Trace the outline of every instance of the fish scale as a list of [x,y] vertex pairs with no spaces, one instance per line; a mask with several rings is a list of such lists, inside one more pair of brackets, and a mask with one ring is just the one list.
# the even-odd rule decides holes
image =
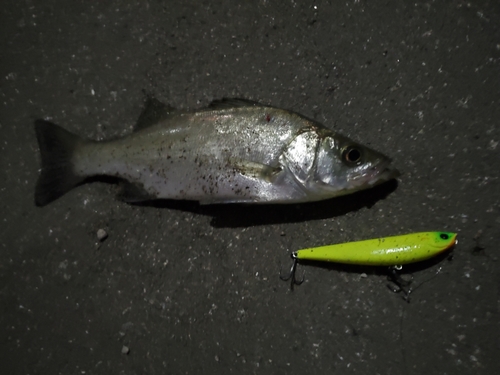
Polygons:
[[47,121],[37,119],[35,127],[42,157],[42,167],[35,193],[36,205],[44,205],[56,199],[89,177],[103,175],[118,177],[123,181],[124,190],[121,196],[125,201],[134,202],[157,199],[181,199],[198,201],[203,204],[222,203],[295,203],[322,200],[362,190],[396,177],[399,172],[390,166],[390,159],[382,154],[355,142],[297,113],[240,99],[226,99],[214,102],[207,108],[191,112],[174,109],[150,98],[134,132],[120,139],[98,142],[83,139]]

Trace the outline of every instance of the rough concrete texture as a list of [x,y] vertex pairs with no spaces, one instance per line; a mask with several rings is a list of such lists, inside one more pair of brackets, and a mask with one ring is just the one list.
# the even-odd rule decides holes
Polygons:
[[[1,5],[0,226],[0,362],[6,374],[498,374],[499,336],[500,142],[500,8],[497,1],[462,2],[344,1],[119,1],[5,0]],[[242,97],[294,110],[391,156],[403,174],[395,184],[327,202],[284,207],[200,206],[191,203],[165,202],[154,205],[130,205],[115,199],[117,185],[102,182],[86,183],[44,208],[34,207],[33,197],[40,161],[32,120],[46,118],[80,135],[99,140],[128,134],[143,106],[145,93],[179,108],[199,108],[220,97]],[[288,283],[278,280],[279,264],[289,266],[289,253],[300,248],[426,230],[458,231],[459,242],[451,262],[446,259],[407,269],[413,275],[416,288],[409,303],[387,289],[384,270],[299,265],[299,273],[306,269],[306,282],[291,292]]]

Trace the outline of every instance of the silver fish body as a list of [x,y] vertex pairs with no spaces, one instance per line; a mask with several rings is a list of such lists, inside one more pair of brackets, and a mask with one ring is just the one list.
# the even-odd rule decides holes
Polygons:
[[[122,198],[132,202],[156,199],[175,199],[196,200],[203,204],[218,203],[293,203],[322,200],[364,189],[397,176],[397,171],[390,167],[390,159],[379,153],[356,143],[296,113],[239,99],[228,99],[210,104],[208,108],[192,112],[178,111],[151,99],[138,122],[138,130],[118,140],[99,142],[85,141],[54,125],[40,120],[35,123],[42,156],[42,172],[35,195],[36,204],[41,205],[49,203],[86,178],[97,175],[115,176],[125,181]],[[54,181],[66,180],[63,187],[54,185]],[[58,150],[64,150],[64,157],[56,156]]]

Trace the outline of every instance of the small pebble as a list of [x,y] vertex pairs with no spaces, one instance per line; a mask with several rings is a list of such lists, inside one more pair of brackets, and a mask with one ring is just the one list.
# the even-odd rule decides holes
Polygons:
[[103,229],[99,229],[97,232],[97,236],[99,241],[103,241],[108,237],[108,233]]
[[365,273],[361,273],[360,276],[360,278],[367,278],[367,274]]
[[128,355],[130,351],[130,350],[127,346],[123,346],[121,352],[123,353],[121,354],[125,354]]

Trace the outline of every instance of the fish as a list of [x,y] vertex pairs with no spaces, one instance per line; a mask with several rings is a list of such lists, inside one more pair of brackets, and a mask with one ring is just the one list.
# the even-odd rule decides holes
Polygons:
[[205,204],[234,203],[280,204],[299,203],[323,200],[363,190],[397,177],[400,173],[391,166],[391,159],[295,112],[243,99],[224,99],[213,101],[208,107],[192,111],[176,109],[153,98],[149,98],[133,132],[119,139],[98,141],[82,138],[49,121],[38,119],[34,124],[41,157],[41,170],[35,189],[35,205],[44,207],[95,175],[118,177],[122,186],[120,197],[124,202],[135,203],[159,199],[190,200]]

